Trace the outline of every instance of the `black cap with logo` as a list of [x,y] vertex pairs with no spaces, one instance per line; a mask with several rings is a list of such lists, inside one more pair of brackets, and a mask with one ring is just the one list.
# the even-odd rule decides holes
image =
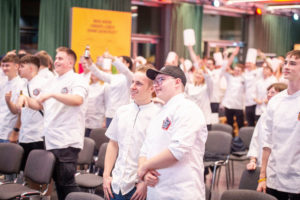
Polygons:
[[155,80],[155,79],[158,74],[163,74],[171,76],[175,78],[179,78],[184,86],[186,85],[186,77],[184,73],[181,69],[180,67],[176,66],[165,66],[159,70],[148,69],[146,73],[147,77],[151,79],[151,80]]

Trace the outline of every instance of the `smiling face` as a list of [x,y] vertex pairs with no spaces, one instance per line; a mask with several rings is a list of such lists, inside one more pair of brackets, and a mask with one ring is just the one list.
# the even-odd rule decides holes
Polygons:
[[56,55],[54,64],[56,73],[60,76],[71,70],[73,67],[73,61],[71,57],[67,55],[67,53],[62,51],[58,51]]
[[153,81],[148,78],[147,77],[145,73],[139,71],[134,74],[131,86],[130,87],[130,91],[131,97],[137,105],[144,105],[150,103],[153,91],[154,91],[152,82]]
[[284,78],[289,80],[290,81],[300,81],[300,59],[295,57],[296,56],[287,56],[285,60],[285,62],[283,68],[283,74]]
[[179,78],[177,78],[177,79],[171,76],[163,74],[158,74],[155,79],[153,83],[154,89],[157,97],[167,103],[173,96],[177,94],[178,89],[176,88],[180,87],[181,89],[182,85],[182,84]]
[[9,81],[10,80],[16,76],[17,76],[18,66],[18,64],[11,62],[2,62],[1,66],[4,74],[8,77]]

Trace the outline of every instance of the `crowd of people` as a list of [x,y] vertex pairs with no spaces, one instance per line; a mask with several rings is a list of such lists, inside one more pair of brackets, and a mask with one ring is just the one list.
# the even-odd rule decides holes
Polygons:
[[[131,199],[135,200],[150,199],[205,199],[205,191],[203,158],[205,153],[205,143],[212,124],[216,122],[215,116],[223,109],[228,124],[234,126],[235,120],[239,128],[245,126],[256,126],[248,154],[250,161],[247,166],[247,170],[254,170],[257,166],[261,167],[258,190],[271,194],[280,199],[300,199],[300,144],[299,134],[300,122],[300,51],[296,50],[287,53],[287,57],[267,58],[263,52],[257,51],[262,63],[257,67],[256,57],[246,60],[245,64],[237,63],[236,58],[239,53],[239,47],[225,50],[213,58],[202,58],[195,53],[192,46],[187,46],[191,60],[179,58],[175,52],[170,52],[163,67],[157,65],[158,70],[143,58],[132,59],[126,56],[116,57],[106,52],[94,62],[89,54],[82,56],[78,59],[83,71],[80,75],[74,71],[77,57],[72,49],[65,47],[58,47],[54,61],[46,51],[39,51],[33,55],[25,52],[9,52],[1,58],[0,79],[0,143],[18,142],[25,150],[20,170],[23,170],[29,153],[34,149],[45,149],[55,154],[56,160],[53,176],[59,200],[63,200],[70,193],[80,190],[76,184],[74,176],[76,172],[78,155],[83,146],[84,137],[89,137],[91,130],[103,127],[107,128],[106,135],[109,139],[106,152],[103,176],[103,188],[105,199]],[[112,66],[116,68],[119,73],[112,73]]]

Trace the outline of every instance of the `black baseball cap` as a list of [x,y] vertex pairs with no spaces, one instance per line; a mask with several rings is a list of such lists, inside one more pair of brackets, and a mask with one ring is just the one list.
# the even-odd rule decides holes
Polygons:
[[180,67],[176,66],[165,66],[159,70],[149,69],[147,70],[146,74],[149,79],[154,80],[158,74],[163,74],[171,76],[175,78],[179,78],[184,86],[186,85],[186,77],[184,73],[181,69]]

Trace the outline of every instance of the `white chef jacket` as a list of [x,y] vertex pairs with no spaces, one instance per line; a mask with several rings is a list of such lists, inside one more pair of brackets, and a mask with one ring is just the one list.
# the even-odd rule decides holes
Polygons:
[[257,161],[256,162],[257,166],[261,166],[262,156],[262,147],[264,140],[265,135],[263,129],[264,124],[266,119],[266,115],[264,112],[260,117],[256,124],[251,140],[248,153],[247,156],[250,157],[256,157]]
[[97,77],[101,80],[107,83],[105,86],[105,108],[106,106],[105,116],[108,118],[112,118],[114,115],[116,111],[120,106],[128,104],[130,99],[130,89],[131,81],[128,80],[125,75],[121,74],[112,74],[106,73],[100,70],[93,64],[90,68],[91,72]]
[[90,82],[91,72],[87,72],[89,73],[82,73],[79,75],[86,79],[87,82],[89,83]]
[[211,101],[213,103],[220,103],[221,101],[221,84],[221,80],[223,76],[224,72],[223,68],[218,68],[220,69],[215,69],[211,71],[211,76],[213,83],[213,88],[212,92]]
[[[267,88],[272,84],[278,81],[277,80],[274,76],[273,76],[271,76],[265,79],[260,79],[256,84],[256,95],[255,97],[259,100],[263,100],[267,99]],[[266,107],[267,106],[264,102],[262,104],[258,104],[256,105],[255,114],[257,115],[261,115],[264,111],[265,113]]]
[[102,85],[98,82],[97,82],[90,85],[89,86],[89,91],[87,101],[87,109],[85,117],[85,123],[86,123],[85,127],[90,129],[101,128],[105,117],[105,111],[104,92],[104,85]]
[[45,93],[58,93],[78,95],[82,97],[84,101],[83,105],[77,106],[68,106],[52,98],[49,99],[43,103],[44,111],[44,126],[45,144],[47,150],[55,149],[59,149],[71,147],[78,148],[82,149],[83,145],[84,132],[85,126],[85,108],[86,98],[88,94],[88,84],[85,79],[78,74],[71,70],[61,76],[55,77],[50,85],[45,89]]
[[300,131],[300,91],[290,95],[285,90],[275,96],[269,101],[266,112],[266,122],[264,128],[265,138],[263,146],[264,147],[272,148],[267,167],[267,187],[280,191],[292,193],[300,193],[300,139],[299,135]]
[[160,174],[158,184],[154,187],[148,187],[147,199],[152,200],[168,200],[172,199],[181,200],[197,199],[204,200],[205,198],[204,172],[203,159],[205,144],[207,137],[207,129],[203,113],[195,103],[185,98],[183,94],[178,94],[170,99],[163,107],[159,113],[150,123],[147,133],[146,139],[141,150],[140,156],[149,159],[157,155],[166,149],[169,149],[173,155],[178,161],[173,165],[167,168],[157,170]]
[[262,80],[262,74],[263,76],[262,69],[264,68],[256,68],[258,69],[250,70],[252,71],[246,70],[243,74],[243,75],[245,83],[245,106],[252,106],[256,104],[256,103],[254,100],[254,99],[256,95],[256,84],[261,78]]
[[[23,107],[21,111],[21,125],[19,137],[19,142],[22,143],[27,143],[43,141],[42,137],[43,137],[44,118],[40,112],[36,110],[31,109],[27,107]],[[46,79],[38,74],[25,84],[22,90],[23,90],[23,95],[29,96],[34,99],[39,99],[40,95],[45,88],[49,84],[51,84],[51,80]],[[28,94],[28,90],[29,88],[30,95]]]
[[225,72],[224,76],[225,76],[227,82],[227,86],[226,90],[225,95],[222,102],[223,106],[229,109],[236,109],[243,110],[244,106],[243,104],[244,96],[244,79],[242,75],[238,76],[234,76],[226,72]]
[[205,80],[205,84],[196,86],[194,84],[188,83],[186,84],[185,91],[186,97],[196,103],[200,108],[205,116],[206,124],[211,124],[211,117],[212,113],[210,103],[210,97],[212,96],[213,92],[213,84],[211,76],[208,74],[204,74]]
[[138,181],[137,173],[138,165],[139,153],[146,136],[146,130],[148,126],[151,119],[155,117],[160,108],[159,106],[152,103],[145,105],[139,106],[134,103],[130,103],[130,104],[122,106],[118,109],[107,131],[106,132],[106,136],[112,140],[117,142],[119,147],[118,156],[116,161],[115,166],[112,172],[112,188],[115,194],[119,194],[120,190],[123,195],[131,191],[135,186]]
[[48,69],[49,68],[45,68],[40,70],[39,69],[38,75],[43,78],[48,80],[52,80],[50,79],[54,78],[55,74]]
[[11,100],[13,103],[17,103],[17,100],[20,93],[25,83],[24,82],[19,76],[17,76],[11,80],[7,80],[2,86],[0,93],[0,139],[7,140],[9,135],[13,129],[16,123],[18,116],[19,115],[12,114],[7,105],[5,99],[5,94],[9,92],[10,91],[12,91],[12,95]]
[[4,73],[1,67],[0,68],[0,93],[3,88],[3,86],[7,80],[8,80],[6,75]]

